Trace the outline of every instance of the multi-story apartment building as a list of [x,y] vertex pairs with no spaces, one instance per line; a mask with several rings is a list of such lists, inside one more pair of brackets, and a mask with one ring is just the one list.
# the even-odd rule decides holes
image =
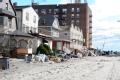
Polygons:
[[92,44],[92,14],[90,8],[89,8],[87,3],[70,3],[72,4],[68,4],[52,5],[35,5],[33,4],[32,6],[38,14],[39,16],[47,14],[53,15],[58,18],[59,22],[59,23],[61,27],[66,29],[66,28],[70,27],[71,24],[75,24],[73,25],[79,27],[82,29],[83,32],[84,44],[82,44],[88,48],[90,48]]

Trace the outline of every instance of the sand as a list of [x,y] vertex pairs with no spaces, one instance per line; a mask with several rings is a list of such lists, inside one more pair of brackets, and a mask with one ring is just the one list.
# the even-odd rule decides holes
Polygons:
[[83,59],[75,58],[70,59],[67,61],[60,63],[51,63],[47,62],[43,63],[39,62],[26,63],[24,60],[16,59],[10,59],[10,69],[6,70],[0,70],[0,80],[120,80],[120,57],[108,57],[99,56],[95,57],[84,57]]

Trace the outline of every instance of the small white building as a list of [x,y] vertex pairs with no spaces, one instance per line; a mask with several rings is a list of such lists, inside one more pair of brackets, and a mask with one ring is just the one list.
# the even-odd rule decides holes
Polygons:
[[32,7],[26,6],[15,6],[16,13],[17,15],[18,29],[19,30],[26,33],[38,33],[38,23],[39,17],[37,13],[36,13]]

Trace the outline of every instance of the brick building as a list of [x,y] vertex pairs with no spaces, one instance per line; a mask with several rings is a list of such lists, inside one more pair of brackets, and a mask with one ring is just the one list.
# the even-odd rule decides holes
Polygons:
[[63,28],[66,28],[70,27],[71,24],[75,24],[74,25],[79,27],[81,30],[82,28],[84,40],[84,46],[87,46],[85,47],[90,48],[92,45],[92,13],[87,3],[71,3],[73,4],[68,4],[52,5],[41,5],[33,4],[32,6],[38,14],[39,16],[47,14],[53,15],[58,18],[60,26]]

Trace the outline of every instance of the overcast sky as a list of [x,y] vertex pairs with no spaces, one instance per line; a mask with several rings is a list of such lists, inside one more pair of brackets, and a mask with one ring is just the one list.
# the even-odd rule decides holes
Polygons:
[[93,18],[93,47],[94,47],[107,50],[115,50],[113,51],[117,50],[120,51],[120,21],[119,23],[120,17],[120,9],[119,11],[120,4],[119,6],[120,0],[95,0],[95,3],[91,5],[90,6],[91,10],[92,8]]
[[[93,48],[103,49],[105,50],[109,50],[120,51],[120,8],[119,10],[120,4],[120,0],[87,0],[92,11],[93,17]],[[40,3],[38,4],[55,4],[62,3],[64,4],[70,1],[71,0],[33,0]],[[18,2],[18,5],[23,5],[30,4],[31,2],[31,0],[12,0],[12,2]],[[83,3],[84,0],[82,0]]]

